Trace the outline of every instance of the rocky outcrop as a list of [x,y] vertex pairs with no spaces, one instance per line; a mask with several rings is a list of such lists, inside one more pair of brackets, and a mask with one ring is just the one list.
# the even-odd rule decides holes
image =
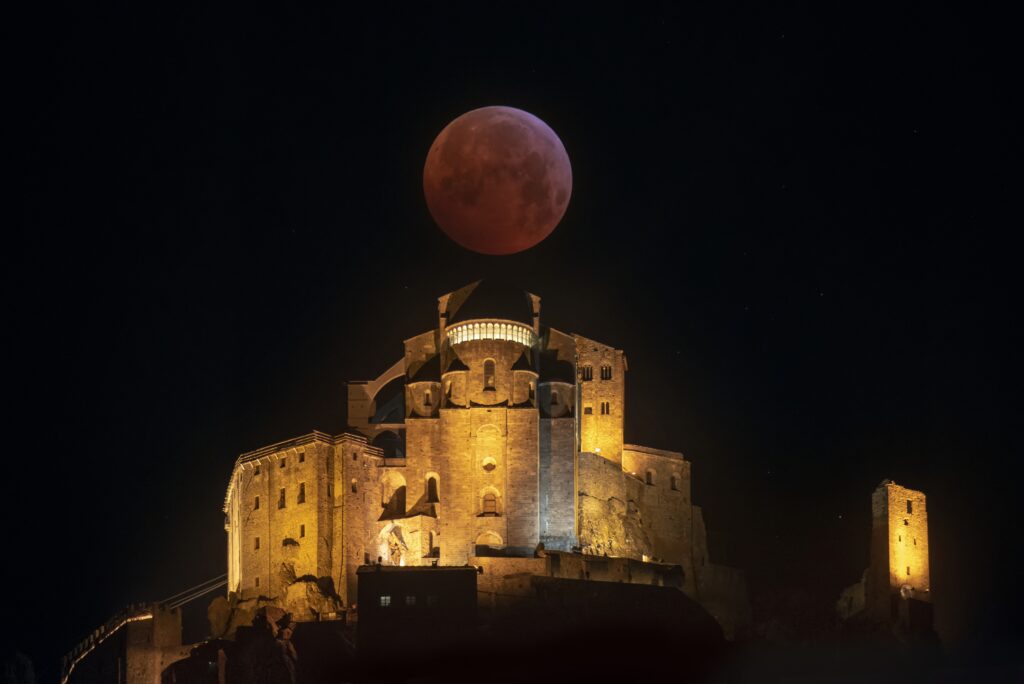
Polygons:
[[344,609],[330,577],[319,578],[309,575],[296,578],[292,572],[284,596],[276,597],[261,596],[243,599],[235,592],[226,597],[217,597],[210,604],[207,611],[212,637],[233,639],[238,627],[251,625],[259,609],[271,606],[281,608],[300,621],[316,620],[333,613],[339,613]]
[[315,620],[333,613],[340,613],[342,609],[342,603],[334,588],[332,580],[328,577],[318,579],[311,576],[305,576],[298,579],[287,587],[283,603],[284,609],[292,614],[296,620]]
[[638,558],[651,555],[651,542],[645,529],[638,508],[631,502],[624,502],[617,498],[602,499],[585,495],[580,495],[580,540],[583,545],[582,552],[600,557],[605,554]]

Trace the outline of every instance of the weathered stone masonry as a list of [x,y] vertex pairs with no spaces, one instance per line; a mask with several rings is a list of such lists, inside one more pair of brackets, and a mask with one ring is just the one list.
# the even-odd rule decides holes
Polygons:
[[400,565],[462,565],[474,559],[496,555],[530,557],[541,542],[548,550],[681,566],[683,591],[705,605],[729,631],[744,620],[745,591],[740,573],[709,563],[702,515],[691,501],[691,465],[680,453],[624,444],[626,358],[623,352],[593,340],[541,325],[539,297],[523,292],[508,300],[508,292],[476,283],[438,298],[438,327],[405,340],[403,357],[375,380],[348,383],[349,431],[336,437],[317,432],[242,455],[236,462],[225,501],[230,591],[249,596],[281,597],[297,577],[329,578],[346,605],[356,600],[356,568],[367,562]]

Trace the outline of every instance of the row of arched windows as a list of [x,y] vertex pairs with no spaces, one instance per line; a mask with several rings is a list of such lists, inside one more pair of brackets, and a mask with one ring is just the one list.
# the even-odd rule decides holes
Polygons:
[[510,323],[496,322],[478,322],[452,327],[447,332],[449,343],[453,345],[473,340],[491,339],[511,341],[527,346],[532,346],[533,340],[533,330],[527,327]]
[[[584,365],[580,367],[580,378],[584,381],[589,381],[593,379],[593,367],[589,365]],[[600,367],[600,380],[611,380],[613,376],[612,368],[609,364],[605,364]]]

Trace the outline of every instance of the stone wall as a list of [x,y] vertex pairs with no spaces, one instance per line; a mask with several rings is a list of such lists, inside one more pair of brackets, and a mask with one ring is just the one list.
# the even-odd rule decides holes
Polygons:
[[577,411],[580,422],[580,451],[596,453],[609,460],[618,463],[622,461],[624,414],[624,385],[626,366],[624,352],[575,334],[578,390],[579,398]]
[[316,432],[253,454],[233,475],[233,486],[227,508],[229,543],[229,568],[237,568],[229,589],[247,595],[283,596],[286,587],[297,577],[305,575],[324,576],[331,574],[333,541],[332,516],[332,498],[328,493],[333,453],[333,439]]
[[540,419],[539,424],[539,434],[540,526],[540,540],[550,549],[570,550],[577,545],[575,518],[576,511],[574,433],[575,424],[571,418],[563,419]]

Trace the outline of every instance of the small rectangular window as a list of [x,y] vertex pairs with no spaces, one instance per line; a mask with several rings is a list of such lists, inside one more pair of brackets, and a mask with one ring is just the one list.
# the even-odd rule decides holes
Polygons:
[[303,463],[305,460],[305,453],[304,451],[298,453],[298,459],[299,463]]
[[590,415],[594,412],[592,412],[592,407],[588,406],[584,406],[584,414],[589,415]]
[[283,469],[284,468],[286,467],[286,459],[287,458],[283,457],[280,459],[280,463],[279,467]]
[[255,579],[255,587],[257,587],[257,589],[260,585],[260,580],[259,576],[256,576]]
[[381,595],[379,598],[379,605],[382,607],[387,607],[391,605],[391,595]]
[[285,488],[280,488],[279,494],[278,509],[282,509],[286,507],[286,492]]
[[300,528],[300,535],[299,533],[300,538],[306,537],[305,536],[305,525],[301,523]]
[[260,465],[256,465],[255,467],[254,474],[255,476],[259,476],[261,473],[261,469]]
[[299,491],[297,499],[297,503],[301,504],[304,503],[306,499],[305,494],[305,483],[300,483],[299,487]]
[[911,572],[910,566],[907,566],[906,572],[907,576],[910,576]]
[[259,496],[255,496],[254,503],[254,510],[258,510],[260,507],[260,498]]
[[438,601],[438,596],[435,594],[427,594],[426,601],[428,606],[433,606],[437,605]]
[[912,501],[908,499],[906,503],[906,509],[908,514],[912,514],[913,512]]
[[260,548],[260,537],[256,536],[254,540],[254,550],[259,550]]
[[405,604],[408,606],[416,606],[416,595],[405,595]]

